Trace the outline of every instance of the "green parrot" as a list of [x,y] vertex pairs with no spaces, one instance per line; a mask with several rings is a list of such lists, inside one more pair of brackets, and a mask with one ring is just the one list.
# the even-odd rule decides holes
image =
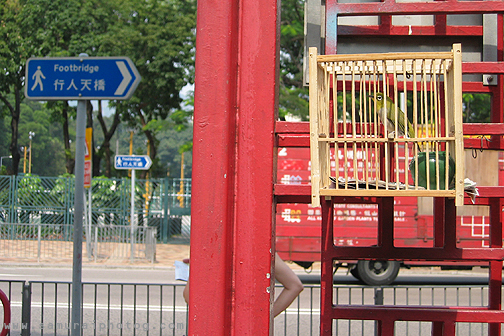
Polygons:
[[[374,95],[376,96],[370,95],[371,98],[375,99],[377,108],[377,113],[381,122],[386,128],[388,132],[395,132],[395,110],[394,103],[391,99],[380,92],[378,92]],[[405,134],[409,138],[415,138],[415,132],[413,126],[402,110],[398,108],[397,114],[399,121],[397,128],[398,136],[404,136]],[[405,118],[407,122],[407,134],[405,131]]]

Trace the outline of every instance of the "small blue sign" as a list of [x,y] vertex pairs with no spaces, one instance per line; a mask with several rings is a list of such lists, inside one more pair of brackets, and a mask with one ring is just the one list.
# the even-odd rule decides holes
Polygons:
[[152,162],[149,156],[145,155],[115,155],[115,169],[128,169],[143,170],[147,170],[152,166]]
[[26,65],[25,95],[28,99],[37,100],[122,100],[129,99],[134,92],[141,78],[132,61],[127,57],[72,57],[52,58],[29,58]]

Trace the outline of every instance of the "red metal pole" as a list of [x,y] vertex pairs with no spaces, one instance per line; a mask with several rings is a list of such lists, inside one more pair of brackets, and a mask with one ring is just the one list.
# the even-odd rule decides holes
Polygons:
[[9,300],[6,294],[1,290],[0,291],[0,300],[2,304],[4,312],[3,317],[3,327],[1,328],[0,336],[5,336],[9,333],[10,329],[6,326],[10,326],[11,318],[11,305]]
[[434,247],[445,247],[445,217],[446,219],[445,212],[445,198],[433,198],[433,220],[434,242]]
[[432,331],[431,335],[434,336],[455,336],[456,334],[456,325],[454,321],[433,321],[432,324]]
[[[492,105],[491,122],[498,123],[504,122],[504,103],[503,99],[504,83],[504,75],[500,74],[496,75],[497,79],[497,85],[494,92],[493,97]],[[497,60],[501,62],[504,60],[504,43],[503,39],[504,33],[504,16],[501,12],[497,16]],[[502,149],[502,142],[503,144],[502,136],[492,136],[492,142],[497,142]]]
[[321,199],[322,225],[322,242],[321,265],[321,301],[320,330],[320,336],[328,336],[332,335],[333,307],[333,264],[334,244],[334,205],[331,199]]
[[[490,309],[501,310],[502,279],[502,272],[503,262],[501,261],[490,261],[489,278],[489,291],[488,295],[489,305],[488,303]],[[490,247],[495,248],[502,248],[502,204],[503,206],[502,198],[490,198],[490,243]],[[489,336],[501,335],[501,323],[490,323],[488,332]]]
[[457,249],[457,238],[456,215],[457,217],[455,202],[454,198],[444,198],[444,204],[445,208],[444,212],[445,220],[444,218],[445,224],[445,249],[453,251]]
[[[230,319],[233,235],[233,187],[234,154],[232,148],[226,148],[235,137],[236,73],[236,50],[230,46],[237,44],[237,6],[231,1],[221,1],[214,3],[210,1],[198,1],[196,73],[193,148],[193,158],[192,191],[193,197],[191,207],[192,222],[191,239],[191,261],[189,305],[189,335],[205,335],[204,326],[210,328],[210,334],[227,335],[231,333]],[[212,33],[220,37],[212,41]],[[216,14],[221,18],[220,22],[215,21]],[[215,299],[209,299],[208,294],[212,295]],[[209,134],[213,135],[212,141]]]
[[378,332],[378,336],[390,336],[394,335],[395,321],[392,319],[385,319],[383,320],[379,320],[378,324],[379,326]]
[[273,335],[272,317],[270,313],[272,293],[275,283],[272,274],[272,265],[274,265],[274,217],[275,205],[273,201],[274,157],[277,153],[275,146],[274,127],[277,116],[277,103],[278,89],[277,84],[279,45],[277,39],[280,19],[279,15],[280,1],[274,0],[249,0],[240,2],[240,24],[238,93],[237,154],[235,190],[236,196],[235,221],[235,249],[234,258],[235,276],[234,281],[235,303],[233,335]]
[[191,257],[189,316],[189,335],[270,335],[272,331],[271,304],[271,291],[273,287],[272,262],[274,254],[273,189],[274,127],[277,97],[277,58],[278,0],[222,0],[218,1],[200,0],[198,4],[193,151]]
[[393,254],[394,242],[394,197],[383,197],[379,199],[381,200],[378,206],[378,233],[377,231],[378,246],[384,247],[386,250],[390,251],[391,255]]

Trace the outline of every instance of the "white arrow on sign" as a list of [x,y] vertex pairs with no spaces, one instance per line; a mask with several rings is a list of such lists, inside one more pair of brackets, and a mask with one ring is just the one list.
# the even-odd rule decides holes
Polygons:
[[126,89],[132,78],[132,77],[125,64],[123,61],[117,61],[116,63],[123,77],[123,79],[116,91],[114,95],[122,95]]

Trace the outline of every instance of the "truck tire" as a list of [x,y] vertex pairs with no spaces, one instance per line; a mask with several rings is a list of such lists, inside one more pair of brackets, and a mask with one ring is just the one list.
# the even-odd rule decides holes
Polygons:
[[357,270],[358,278],[366,284],[372,286],[377,286],[388,285],[392,283],[396,278],[399,272],[400,267],[400,263],[396,261],[388,260],[359,260],[356,269]]

